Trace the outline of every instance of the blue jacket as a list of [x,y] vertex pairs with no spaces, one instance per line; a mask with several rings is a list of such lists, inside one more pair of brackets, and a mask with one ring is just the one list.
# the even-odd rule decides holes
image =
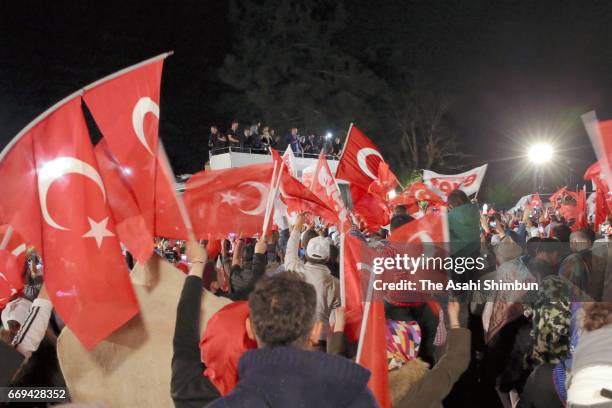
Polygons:
[[227,408],[231,407],[250,408],[311,408],[344,407],[348,408],[377,407],[377,402],[367,386],[370,375],[368,370],[343,357],[314,351],[306,351],[289,347],[276,347],[251,350],[244,353],[240,360],[238,368],[240,380],[232,392],[226,396],[212,402],[207,408]]

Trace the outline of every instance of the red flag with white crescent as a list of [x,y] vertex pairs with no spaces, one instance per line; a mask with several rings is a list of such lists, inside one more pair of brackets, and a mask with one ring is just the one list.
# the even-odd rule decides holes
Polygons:
[[6,303],[12,300],[23,290],[25,258],[27,246],[24,240],[11,225],[5,224],[0,226],[0,310],[5,307]]
[[253,236],[261,234],[270,187],[273,170],[273,163],[265,163],[220,170],[208,170],[197,173],[188,180],[183,197],[193,225],[195,236],[200,239],[217,238],[223,238],[230,233],[241,233],[245,236]]
[[437,207],[446,206],[444,199],[434,192],[424,183],[420,181],[416,181],[390,201],[391,206],[404,205],[408,208],[408,212],[411,214],[415,213],[419,211],[419,202],[425,201],[431,207]]
[[[73,98],[62,105],[22,135],[0,162],[0,178],[5,181],[6,194],[12,196],[24,190],[17,184],[32,183],[36,190],[35,198],[35,206],[30,204],[13,208],[14,200],[0,198],[3,218],[18,230],[26,242],[36,243],[45,265],[45,285],[56,311],[85,347],[89,350],[138,313],[138,305],[116,234],[113,218],[108,207],[108,197],[101,177],[82,113],[80,98]],[[23,160],[29,165],[20,167],[14,162]],[[21,223],[16,221],[23,221],[25,215],[28,222]],[[18,168],[23,172],[14,173]],[[37,231],[31,226],[39,226]]]
[[367,191],[371,183],[378,178],[379,163],[384,162],[382,155],[374,143],[356,126],[352,125],[349,132],[345,146],[336,173],[336,178],[349,182],[351,186],[358,186]]
[[108,148],[106,140],[102,139],[94,149],[99,168],[100,174],[104,182],[116,226],[118,236],[121,242],[126,245],[130,253],[142,264],[146,263],[152,254],[154,247],[153,237],[148,227],[127,179],[127,175]]
[[124,178],[133,194],[151,235],[180,239],[187,239],[186,228],[176,195],[173,176],[168,171],[162,146],[158,134],[160,111],[160,85],[164,58],[160,57],[138,67],[86,87],[83,97],[110,150],[121,167]]
[[[386,204],[386,197],[370,193],[369,190],[372,183],[378,180],[380,164],[384,162],[382,154],[373,142],[355,125],[351,125],[343,152],[337,168],[336,179],[348,182],[352,201],[352,211],[360,221],[372,232],[389,223],[390,213]],[[383,178],[388,182],[397,178],[390,172]],[[374,186],[379,188],[384,185],[385,181],[380,182]]]

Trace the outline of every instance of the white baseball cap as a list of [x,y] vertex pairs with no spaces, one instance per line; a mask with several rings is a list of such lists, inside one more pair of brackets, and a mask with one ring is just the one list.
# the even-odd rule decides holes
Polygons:
[[310,258],[320,260],[325,260],[329,258],[330,252],[330,241],[324,237],[318,236],[309,240],[306,250],[306,255]]

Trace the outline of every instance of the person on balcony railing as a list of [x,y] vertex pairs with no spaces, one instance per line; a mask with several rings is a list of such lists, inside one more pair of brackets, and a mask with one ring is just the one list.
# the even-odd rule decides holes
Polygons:
[[264,126],[262,130],[261,138],[261,142],[262,148],[266,149],[269,147],[274,147],[275,143],[270,133],[269,127],[268,126]]
[[239,124],[237,120],[233,120],[231,124],[231,126],[227,133],[228,142],[230,147],[239,147],[241,146],[241,142],[240,137],[238,133],[238,130]]
[[332,146],[332,154],[334,158],[339,159],[341,154],[342,148],[343,147],[341,142],[340,137],[336,137],[333,142],[331,148]]
[[222,148],[227,146],[227,138],[223,135],[221,133],[215,125],[212,125],[210,129],[210,135],[208,145],[209,149],[218,148]]
[[303,152],[302,147],[299,140],[300,140],[300,136],[298,133],[298,128],[296,127],[292,127],[290,133],[286,136],[285,140],[287,144],[287,145],[291,146],[291,148],[295,154],[300,154]]

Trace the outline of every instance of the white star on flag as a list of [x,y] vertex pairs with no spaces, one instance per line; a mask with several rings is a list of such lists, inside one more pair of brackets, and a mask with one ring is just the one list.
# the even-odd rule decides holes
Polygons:
[[115,235],[106,228],[108,221],[108,217],[99,222],[95,222],[95,221],[88,217],[88,219],[91,229],[81,237],[88,237],[95,238],[97,244],[100,249],[102,242],[105,237],[111,237]]
[[233,191],[229,191],[227,192],[221,193],[221,197],[222,197],[221,203],[227,203],[231,205],[234,204],[240,204],[240,203],[245,200],[238,194]]

